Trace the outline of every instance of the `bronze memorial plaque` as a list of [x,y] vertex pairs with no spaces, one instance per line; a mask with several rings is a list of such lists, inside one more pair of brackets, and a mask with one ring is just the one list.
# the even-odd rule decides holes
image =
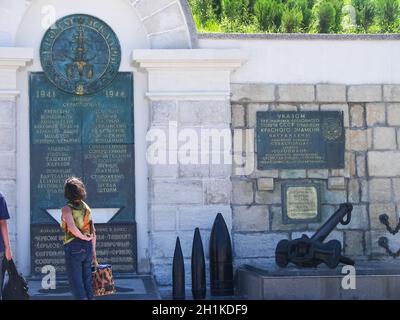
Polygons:
[[257,112],[257,166],[259,170],[280,169],[339,169],[344,168],[345,134],[343,118],[343,113],[338,111],[276,112],[268,112]]
[[320,186],[316,183],[311,183],[292,182],[288,183],[284,183],[282,187],[283,209],[284,223],[299,223],[316,222],[320,221]]

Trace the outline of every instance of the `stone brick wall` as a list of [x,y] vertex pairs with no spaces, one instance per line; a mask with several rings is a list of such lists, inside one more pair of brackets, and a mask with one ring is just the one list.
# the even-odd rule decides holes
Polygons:
[[389,259],[388,255],[378,244],[379,237],[384,236],[388,237],[391,250],[398,251],[400,244],[400,237],[390,235],[379,221],[379,215],[385,213],[389,215],[392,228],[396,226],[399,219],[400,185],[400,85],[358,85],[324,84],[308,85],[232,84],[232,128],[255,129],[257,111],[317,111],[340,110],[344,112],[346,138],[345,169],[339,170],[274,170],[258,171],[256,162],[254,172],[246,176],[232,175],[233,242],[236,266],[244,263],[273,264],[275,247],[279,240],[299,237],[303,233],[312,234],[321,224],[282,224],[282,212],[281,183],[289,179],[303,179],[322,182],[322,223],[335,211],[340,203],[348,201],[354,205],[351,224],[344,226],[339,225],[330,237],[343,241],[345,254],[357,260],[368,259]]
[[[218,212],[222,213],[230,231],[232,225],[231,202],[231,165],[217,164],[183,164],[171,158],[177,157],[177,151],[170,143],[166,148],[169,156],[168,165],[158,164],[150,166],[149,175],[149,196],[149,214],[151,222],[150,237],[150,255],[153,272],[159,285],[167,286],[172,284],[172,263],[175,245],[176,237],[180,237],[185,263],[186,277],[186,283],[189,287],[191,283],[190,263],[193,237],[195,228],[200,227],[206,259],[208,259],[208,243],[213,222]],[[167,141],[173,141],[174,137],[170,134],[170,130],[175,130],[179,133],[187,129],[194,131],[199,138],[202,130],[213,129],[230,130],[230,104],[228,100],[210,101],[163,100],[163,101],[151,101],[151,124],[149,130],[160,130],[168,136]],[[185,142],[180,141],[177,145],[179,149]]]

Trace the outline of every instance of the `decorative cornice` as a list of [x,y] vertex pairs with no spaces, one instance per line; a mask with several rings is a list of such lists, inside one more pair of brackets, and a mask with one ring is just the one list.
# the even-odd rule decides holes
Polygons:
[[0,47],[0,69],[12,69],[17,70],[21,67],[25,66],[33,60],[33,48],[24,48],[4,47]]
[[0,90],[0,100],[13,101],[20,95],[20,92],[16,90]]
[[219,50],[211,49],[184,49],[180,50],[134,50],[132,54],[132,61],[139,69],[152,70],[173,70],[182,69],[189,70],[199,69],[203,70],[206,69],[213,70],[217,69],[222,70],[233,70],[239,68],[247,59],[247,54],[241,50],[233,49],[223,49]]

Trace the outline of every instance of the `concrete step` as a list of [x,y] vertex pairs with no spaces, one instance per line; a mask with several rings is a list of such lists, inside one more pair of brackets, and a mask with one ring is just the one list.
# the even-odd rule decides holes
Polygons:
[[[96,297],[96,300],[161,300],[161,297],[154,279],[151,275],[117,275],[114,276],[117,294],[101,297]],[[42,288],[41,279],[37,278],[28,279],[29,293],[32,300],[71,300],[73,299],[70,291],[68,282],[66,278],[58,278],[55,290],[46,290]]]

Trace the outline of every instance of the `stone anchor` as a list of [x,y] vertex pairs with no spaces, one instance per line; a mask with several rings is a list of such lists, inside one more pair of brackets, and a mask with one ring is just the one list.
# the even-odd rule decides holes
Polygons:
[[[354,265],[354,261],[346,257],[341,255],[342,247],[341,243],[337,240],[332,240],[325,243],[323,242],[338,224],[346,225],[350,223],[353,206],[349,203],[340,204],[340,207],[328,220],[325,224],[321,226],[311,238],[304,234],[300,239],[290,240],[281,240],[276,247],[276,262],[279,267],[286,267],[290,262],[300,267],[317,267],[319,264],[324,263],[330,268],[336,268],[339,263]],[[347,216],[346,220],[343,219]]]

